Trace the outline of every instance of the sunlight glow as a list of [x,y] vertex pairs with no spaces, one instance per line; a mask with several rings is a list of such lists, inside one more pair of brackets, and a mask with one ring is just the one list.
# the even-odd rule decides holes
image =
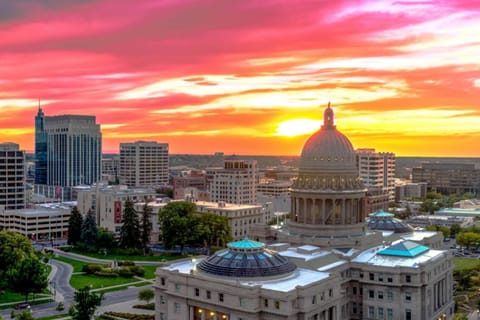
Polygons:
[[309,134],[314,132],[320,128],[322,121],[318,120],[304,119],[293,119],[291,120],[287,120],[279,123],[276,131],[276,136],[284,136],[289,137]]

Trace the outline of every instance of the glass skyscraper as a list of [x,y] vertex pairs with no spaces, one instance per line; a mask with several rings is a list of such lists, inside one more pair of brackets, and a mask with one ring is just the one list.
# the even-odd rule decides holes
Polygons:
[[96,123],[96,116],[73,115],[45,116],[40,108],[35,120],[36,127],[35,174],[36,191],[58,199],[67,200],[71,198],[71,187],[79,185],[90,185],[101,180],[101,134],[100,125]]

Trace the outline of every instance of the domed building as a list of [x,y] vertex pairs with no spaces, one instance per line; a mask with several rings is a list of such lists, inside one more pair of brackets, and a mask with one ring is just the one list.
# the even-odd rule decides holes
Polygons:
[[293,185],[290,218],[285,228],[261,227],[276,234],[276,241],[268,244],[246,238],[229,244],[226,248],[211,255],[172,262],[156,270],[155,305],[156,320],[282,320],[301,320],[422,319],[427,320],[452,319],[454,313],[452,254],[446,250],[439,250],[439,234],[434,232],[419,233],[409,230],[387,213],[380,212],[370,216],[370,229],[367,225],[364,203],[366,190],[358,178],[355,152],[348,138],[336,129],[333,110],[329,104],[324,113],[324,124],[305,144],[302,151],[298,178]]
[[288,223],[288,230],[284,230],[279,236],[283,240],[286,236],[294,243],[308,243],[328,247],[357,247],[368,246],[381,241],[381,237],[372,232],[368,232],[365,227],[365,198],[367,189],[363,186],[359,178],[355,151],[349,139],[336,128],[334,112],[329,103],[324,112],[324,125],[308,139],[303,148],[301,155],[298,179],[293,184],[291,194],[291,218]]

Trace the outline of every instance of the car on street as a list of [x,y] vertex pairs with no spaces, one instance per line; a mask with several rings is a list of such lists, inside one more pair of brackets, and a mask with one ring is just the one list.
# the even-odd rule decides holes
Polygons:
[[15,308],[17,310],[26,309],[30,309],[30,307],[31,307],[29,303],[25,302],[15,305],[14,309]]

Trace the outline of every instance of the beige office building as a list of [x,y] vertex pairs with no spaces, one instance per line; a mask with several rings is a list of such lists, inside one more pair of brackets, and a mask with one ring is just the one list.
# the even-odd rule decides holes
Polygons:
[[132,143],[120,143],[120,183],[132,187],[156,187],[168,184],[169,156],[169,147],[167,143],[160,143],[153,141],[139,141]]
[[[324,114],[324,126],[305,143],[301,156],[299,176],[292,187],[291,218],[285,228],[271,227],[278,240],[269,245],[246,238],[230,243],[227,248],[207,257],[201,257],[172,263],[168,266],[157,269],[155,286],[156,320],[210,320],[215,319],[244,320],[276,320],[280,319],[311,320],[377,319],[390,320],[423,320],[452,319],[454,311],[452,254],[435,248],[441,235],[435,232],[423,233],[413,232],[408,228],[368,229],[363,205],[366,189],[359,178],[356,166],[356,154],[349,140],[335,128],[333,111],[329,105]],[[378,226],[395,222],[388,214],[378,213]]]

